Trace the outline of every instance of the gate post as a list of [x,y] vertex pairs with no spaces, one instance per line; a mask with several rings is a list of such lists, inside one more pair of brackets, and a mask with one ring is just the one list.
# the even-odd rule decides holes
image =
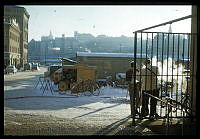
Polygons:
[[192,6],[192,17],[191,32],[192,34],[191,39],[190,56],[191,61],[190,62],[190,80],[191,78],[190,85],[190,96],[191,96],[190,98],[193,112],[192,113],[193,116],[196,116],[196,80],[197,64],[197,34],[196,36],[197,30],[197,6]]
[[137,47],[137,32],[135,32],[134,41],[134,63],[133,67],[134,65],[133,73],[134,77],[133,75],[134,82],[133,86],[134,84],[134,90],[133,97],[134,101],[133,99],[133,105],[132,103],[133,107],[133,111],[132,120],[132,125],[135,126],[135,121],[136,109],[137,109],[135,105],[136,105],[136,101],[135,103],[136,99],[135,100],[136,95],[136,88],[137,90],[136,85],[136,61]]

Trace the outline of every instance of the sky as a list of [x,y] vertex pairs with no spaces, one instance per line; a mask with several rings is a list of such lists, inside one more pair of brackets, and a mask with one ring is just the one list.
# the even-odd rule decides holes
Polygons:
[[[145,5],[95,5],[72,5],[68,6],[58,5],[18,5],[23,7],[27,10],[30,15],[29,22],[29,41],[32,39],[41,40],[41,36],[48,36],[51,30],[54,37],[61,37],[63,33],[67,37],[74,37],[74,31],[78,31],[80,33],[89,33],[95,36],[100,35],[104,35],[116,37],[123,35],[130,37],[133,37],[133,32],[138,30],[159,24],[182,17],[189,15],[191,15],[191,5]],[[178,33],[182,32],[187,33],[191,32],[191,19],[185,19],[187,20],[180,21],[171,25],[173,33]],[[156,28],[147,31],[153,31],[168,32],[169,25],[164,26]]]

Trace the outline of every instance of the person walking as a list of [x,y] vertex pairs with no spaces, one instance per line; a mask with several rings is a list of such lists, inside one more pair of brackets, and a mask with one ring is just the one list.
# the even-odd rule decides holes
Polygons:
[[142,104],[141,113],[142,117],[145,117],[149,115],[149,107],[148,109],[149,97],[150,99],[150,120],[154,120],[153,119],[158,117],[158,114],[156,112],[157,99],[156,99],[152,97],[147,96],[149,95],[144,94],[144,92],[148,94],[150,94],[156,97],[159,97],[159,90],[157,78],[157,75],[159,75],[158,67],[157,66],[153,66],[151,65],[151,61],[152,60],[148,59],[144,61],[145,68],[142,68],[141,71],[142,87],[141,85],[142,91]]
[[139,75],[139,71],[136,65],[136,90],[133,89],[135,89],[134,86],[134,61],[131,62],[131,67],[127,70],[126,75],[126,80],[128,83],[128,89],[130,97],[130,102],[131,112],[131,116],[133,119],[133,114],[135,109],[135,114],[138,114],[140,116],[137,109],[139,108],[140,102],[140,93],[139,95],[140,90]]

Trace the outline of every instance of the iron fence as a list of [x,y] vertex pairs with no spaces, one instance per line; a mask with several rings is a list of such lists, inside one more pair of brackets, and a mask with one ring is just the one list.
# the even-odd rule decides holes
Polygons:
[[[134,75],[134,82],[138,76],[139,76],[141,83],[144,78],[144,75],[147,79],[149,75],[152,81],[156,75],[156,87],[159,91],[159,97],[162,101],[158,101],[156,108],[158,114],[160,118],[166,118],[167,115],[170,118],[174,118],[191,117],[192,111],[191,107],[193,98],[191,97],[193,89],[189,87],[191,81],[192,81],[191,77],[193,77],[192,73],[190,72],[191,60],[190,52],[192,48],[191,45],[191,40],[194,34],[192,33],[179,33],[157,32],[146,32],[140,31],[142,32],[134,32],[134,61],[136,61],[134,65],[134,69],[139,69],[140,74],[136,76],[136,70],[133,71]],[[152,70],[152,67],[157,67],[158,69],[155,74],[147,75],[149,74],[142,74],[142,70],[145,68],[144,61],[148,59],[151,61],[150,66]],[[163,101],[164,101],[173,105],[168,111],[168,109]],[[140,54],[141,58],[137,60],[136,55]],[[142,57],[145,53],[146,57],[143,61]],[[152,82],[149,82],[153,88]],[[139,110],[141,114],[141,105]],[[143,90],[144,93],[148,90]],[[137,117],[133,116],[137,119]],[[146,83],[145,86],[146,89]]]

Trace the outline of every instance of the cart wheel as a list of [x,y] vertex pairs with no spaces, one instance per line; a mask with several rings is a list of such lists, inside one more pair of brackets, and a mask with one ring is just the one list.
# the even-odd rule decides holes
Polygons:
[[61,79],[61,77],[57,75],[54,75],[54,83],[57,83],[55,84],[59,83],[59,82]]
[[92,94],[93,93],[89,91],[85,91],[84,94],[86,96],[91,96]]
[[78,84],[76,83],[74,83],[71,88],[71,93],[74,94],[78,94]]
[[58,85],[59,90],[62,91],[66,91],[68,87],[66,82],[64,81],[60,81]]

